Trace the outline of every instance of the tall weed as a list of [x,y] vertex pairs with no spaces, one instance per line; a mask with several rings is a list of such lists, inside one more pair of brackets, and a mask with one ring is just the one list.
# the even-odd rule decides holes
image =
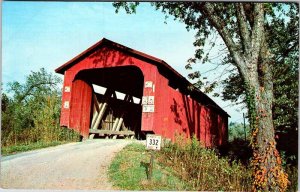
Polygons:
[[246,191],[251,189],[251,172],[245,167],[241,163],[224,158],[219,157],[214,149],[210,149],[204,148],[201,144],[194,136],[192,140],[186,140],[179,136],[174,143],[170,143],[161,151],[160,162],[173,168],[180,178],[190,185],[190,190],[202,191],[205,190],[229,190]]
[[[6,129],[2,130],[1,138],[1,142],[2,146],[25,145],[37,142],[45,142],[45,143],[61,141],[79,141],[79,134],[69,129],[59,127],[60,102],[60,98],[57,94],[53,94],[44,98],[43,106],[36,109],[32,106],[28,106],[31,110],[30,119],[32,123],[28,124],[27,127],[19,125],[15,125],[18,121],[11,122],[13,127],[10,129]],[[8,116],[6,112],[2,112],[3,117],[2,120],[2,125],[4,124],[7,128],[7,123],[10,122],[9,119],[17,119],[13,116]],[[22,127],[18,129],[16,127]]]

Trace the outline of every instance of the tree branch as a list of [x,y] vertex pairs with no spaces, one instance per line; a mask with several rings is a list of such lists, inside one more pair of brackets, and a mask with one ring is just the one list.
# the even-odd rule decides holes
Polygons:
[[42,85],[51,85],[56,84],[50,81],[48,82],[47,80],[46,82],[42,82],[33,84],[24,92],[26,93],[23,93],[23,94],[19,96],[18,101],[19,102],[21,102],[24,98],[31,94],[29,93],[35,88]]
[[262,36],[261,45],[260,57],[262,61],[259,63],[260,67],[262,70],[262,84],[265,88],[265,91],[268,91],[269,93],[272,97],[273,100],[273,78],[272,61],[272,56],[269,51],[265,37],[266,36]]
[[242,43],[246,54],[247,52],[247,55],[250,51],[250,32],[248,27],[247,26],[247,21],[245,11],[242,3],[239,3],[235,4],[237,12],[237,18],[239,26],[241,39],[242,39]]
[[218,15],[215,11],[212,3],[205,3],[202,7],[203,12],[202,13],[206,16],[211,24],[217,30],[228,48],[229,51],[235,62],[235,63],[242,73],[245,74],[247,69],[246,68],[245,60],[243,56],[238,52],[238,47],[234,41],[233,42],[233,38],[227,28],[224,22]]
[[253,61],[258,59],[259,53],[260,52],[263,35],[264,29],[264,15],[263,4],[261,3],[256,3],[254,6],[254,21],[251,39],[251,49],[252,51],[250,56],[252,57],[248,59],[250,59]]

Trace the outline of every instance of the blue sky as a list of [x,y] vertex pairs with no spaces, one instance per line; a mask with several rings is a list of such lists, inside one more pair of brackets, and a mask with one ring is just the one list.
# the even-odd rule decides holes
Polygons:
[[[195,31],[188,32],[183,24],[170,18],[167,20],[167,24],[164,24],[164,16],[161,12],[157,11],[147,3],[142,3],[138,8],[136,14],[128,15],[122,9],[117,15],[112,3],[94,2],[85,3],[81,2],[2,2],[2,80],[5,90],[7,82],[15,81],[24,82],[26,76],[32,71],[36,71],[43,67],[47,70],[54,73],[54,69],[58,67],[74,57],[104,37],[111,40],[132,48],[154,56],[164,60],[185,77],[189,72],[184,67],[188,58],[192,57],[195,49],[193,45]],[[240,107],[227,106],[231,103],[222,101],[220,98],[212,98],[232,116],[231,121],[242,121],[242,112],[235,111]],[[215,65],[199,65],[199,69],[203,72],[215,67]],[[216,75],[221,73],[222,67],[208,74],[209,78],[213,79]]]

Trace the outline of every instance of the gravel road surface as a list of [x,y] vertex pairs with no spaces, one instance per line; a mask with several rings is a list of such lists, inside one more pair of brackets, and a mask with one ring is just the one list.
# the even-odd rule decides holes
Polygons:
[[73,143],[22,153],[1,158],[1,188],[18,189],[75,189],[98,190],[118,190],[113,188],[112,184],[108,182],[107,173],[108,167],[115,154],[132,141],[128,140],[99,140],[88,140],[83,142]]

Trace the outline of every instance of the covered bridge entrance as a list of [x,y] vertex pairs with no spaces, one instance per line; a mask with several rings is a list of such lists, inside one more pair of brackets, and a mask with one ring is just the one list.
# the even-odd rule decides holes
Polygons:
[[207,96],[199,90],[188,88],[192,85],[183,77],[162,60],[129,48],[106,39],[103,39],[79,55],[55,70],[56,72],[64,75],[64,81],[62,99],[62,105],[60,123],[63,126],[76,130],[85,138],[97,136],[128,137],[135,137],[139,139],[144,139],[147,133],[154,133],[173,140],[176,134],[183,134],[189,137],[194,135],[207,146],[220,145],[227,141],[227,134],[228,114],[223,110]]
[[[111,136],[115,137],[119,136],[140,138],[141,132],[141,107],[140,103],[143,93],[143,75],[139,68],[132,66],[124,66],[122,67],[118,67],[95,69],[90,69],[82,70],[75,76],[75,80],[73,83],[73,91],[75,92],[71,100],[72,106],[70,116],[74,117],[77,116],[76,118],[71,118],[71,124],[75,125],[86,126],[84,122],[89,125],[89,133],[91,133],[90,137],[99,136]],[[77,110],[84,109],[84,106],[89,106],[91,102],[91,109],[87,107],[81,115],[80,117]],[[91,96],[86,87],[91,87],[92,101],[89,99]],[[83,122],[75,122],[80,120]],[[86,94],[86,97],[81,97]],[[85,117],[86,113],[89,116]]]

